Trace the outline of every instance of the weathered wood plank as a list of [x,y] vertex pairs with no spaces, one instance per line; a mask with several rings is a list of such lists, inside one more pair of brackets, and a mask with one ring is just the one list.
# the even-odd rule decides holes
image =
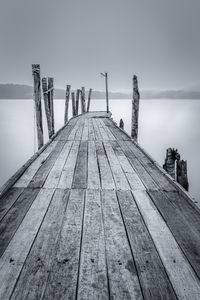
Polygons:
[[84,119],[81,119],[79,122],[79,126],[75,136],[74,140],[79,140],[79,142],[82,138],[83,131],[84,125]]
[[100,187],[99,168],[98,170],[97,157],[96,153],[95,142],[93,141],[89,141],[88,144],[88,188],[91,189],[99,189]]
[[102,217],[101,203],[100,196],[100,192],[95,190],[87,190],[86,197],[84,220],[83,235],[81,252],[80,267],[78,289],[78,295],[77,299],[109,299],[109,295],[107,279],[107,273],[105,253],[105,245],[103,224]]
[[42,187],[49,173],[58,157],[65,143],[66,142],[60,141],[59,141],[52,152],[51,153],[47,158],[45,161],[38,170],[30,182],[28,186],[28,187],[33,188]]
[[107,118],[103,118],[103,121],[108,128],[110,130],[117,140],[130,140],[130,139],[122,130],[118,130],[120,129],[115,125],[113,121]]
[[74,140],[77,132],[80,126],[81,119],[80,121],[80,119],[78,120],[77,121],[74,127],[68,137],[68,140]]
[[129,162],[127,158],[124,154],[122,150],[116,141],[111,141],[113,142],[110,142],[117,157],[123,170],[130,185],[132,190],[144,190],[146,189],[139,177]]
[[133,194],[135,200],[146,224],[157,249],[164,265],[174,289],[179,299],[199,299],[200,295],[200,286],[199,281],[190,265],[183,254],[167,225],[159,213],[150,199],[146,192],[142,191],[134,191]]
[[82,135],[82,140],[88,140],[88,119],[85,119],[84,124]]
[[67,141],[62,150],[56,161],[47,178],[44,184],[44,187],[47,188],[56,188],[58,184],[65,162],[68,156],[73,142],[71,141]]
[[110,299],[143,299],[135,266],[126,234],[124,226],[115,193],[114,191],[104,190],[102,192],[102,202],[104,225],[106,245],[106,254],[107,260],[109,281],[110,293]]
[[100,118],[95,118],[95,121],[98,127],[103,140],[108,141],[109,139],[109,137],[106,131],[102,125],[101,120],[100,122]]
[[168,300],[177,299],[173,289],[160,258],[148,231],[137,207],[130,191],[117,191],[118,200],[120,205],[128,236],[136,265],[139,278],[143,293],[144,299],[164,299]]
[[18,228],[27,212],[35,199],[39,191],[39,189],[30,189],[26,188],[23,192],[18,198],[10,209],[1,221],[0,224],[0,256],[1,256],[7,247],[10,241],[14,235],[17,229]]
[[87,163],[88,159],[87,154],[88,148],[87,141],[81,141],[78,154],[76,167],[75,170],[73,181],[72,188],[76,189],[79,188],[83,188],[83,189],[87,187],[87,171],[88,173],[87,167]]
[[22,188],[18,188],[12,187],[14,188],[9,189],[7,193],[0,198],[0,222],[2,219],[15,202],[22,193],[24,189]]
[[98,140],[102,140],[102,137],[98,127],[96,123],[95,118],[92,118],[92,121],[95,135],[95,139]]
[[21,224],[0,260],[0,280],[1,284],[0,293],[0,299],[10,299],[12,292],[22,268],[26,258],[28,254],[32,244],[39,229],[42,221],[50,203],[54,190],[42,189],[36,198]]
[[16,285],[11,299],[41,299],[45,289],[46,284],[49,274],[55,253],[56,245],[58,241],[58,238],[69,197],[69,190],[65,190],[57,189],[54,194],[49,208],[36,238],[25,262]]
[[77,159],[79,148],[80,142],[78,141],[74,141],[72,146],[68,157],[63,168],[61,176],[59,181],[58,188],[70,188],[72,187],[73,177]]
[[98,119],[100,123],[107,135],[110,141],[111,140],[116,140],[116,138],[115,137],[109,129],[108,126],[106,126],[102,119],[103,118],[100,118]]
[[178,209],[165,197],[161,191],[148,190],[148,192],[157,208],[160,212],[163,218],[167,223],[172,233],[176,239],[179,245],[196,272],[200,279],[200,236],[193,224],[192,220],[187,220],[179,209]]
[[91,117],[89,120],[88,118],[88,127],[89,125],[88,132],[88,139],[94,141],[95,140],[95,136],[93,124]]
[[51,153],[57,144],[57,141],[52,141],[46,149],[39,155],[25,171],[22,175],[17,181],[14,186],[15,187],[27,187],[33,177],[44,162]]
[[118,160],[115,154],[109,141],[105,141],[103,142],[106,153],[107,156],[110,164],[110,168],[111,168],[116,185],[117,189],[127,190],[130,189],[130,186],[120,165]]
[[112,173],[110,167],[105,151],[102,142],[98,141],[97,141],[95,143],[98,162],[100,173],[100,177],[101,185],[102,189],[111,189],[111,190],[116,188]]
[[84,190],[71,190],[67,208],[64,219],[58,242],[57,248],[54,260],[49,276],[45,291],[42,299],[54,300],[67,299],[75,299],[76,297],[77,281],[78,279],[79,261],[82,232],[82,228],[84,205]]

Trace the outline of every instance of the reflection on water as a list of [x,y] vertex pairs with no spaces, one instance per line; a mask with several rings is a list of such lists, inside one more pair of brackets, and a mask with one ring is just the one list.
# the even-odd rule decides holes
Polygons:
[[[183,159],[187,159],[188,163],[188,172],[191,194],[199,201],[200,189],[198,174],[198,170],[200,166],[199,150],[200,142],[199,117],[200,113],[200,101],[196,100],[167,100],[141,100],[139,120],[139,143],[162,165],[164,161],[166,148],[171,147],[177,148]],[[1,136],[0,159],[0,186],[34,153],[34,118],[33,101],[27,100],[0,100],[0,124]],[[121,117],[124,121],[125,125],[125,130],[130,134],[131,118],[131,100],[110,100],[110,108],[114,120],[118,123]],[[64,115],[64,100],[55,100],[55,126],[57,131],[63,125]],[[91,110],[105,110],[105,100],[91,100]],[[45,137],[47,142],[47,131],[45,118],[43,118]],[[68,115],[71,116],[71,107]]]

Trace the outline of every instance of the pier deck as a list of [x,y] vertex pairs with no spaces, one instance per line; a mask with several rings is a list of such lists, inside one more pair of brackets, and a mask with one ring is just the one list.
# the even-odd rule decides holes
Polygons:
[[2,193],[0,201],[0,299],[132,299],[196,299],[200,300],[200,212],[187,194],[165,174],[149,156],[121,130],[115,124],[105,112],[93,112],[71,119],[65,127],[24,167],[9,181],[6,192]]

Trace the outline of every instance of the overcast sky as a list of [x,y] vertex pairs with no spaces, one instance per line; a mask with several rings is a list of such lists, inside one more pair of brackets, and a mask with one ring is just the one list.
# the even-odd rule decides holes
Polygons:
[[131,89],[131,79],[133,72],[138,75],[142,89],[173,89],[186,88],[200,83],[200,0],[0,0],[0,83],[9,83],[32,84],[31,63],[40,63],[42,75],[53,76],[57,87],[64,88],[67,83],[75,88],[84,85],[91,88],[103,90],[104,86],[103,78],[100,77],[99,72],[108,71],[109,75],[109,87],[114,91],[123,91]]

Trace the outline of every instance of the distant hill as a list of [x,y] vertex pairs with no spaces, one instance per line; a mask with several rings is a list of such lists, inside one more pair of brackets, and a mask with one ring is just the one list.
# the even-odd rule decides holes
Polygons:
[[[200,91],[196,90],[170,90],[166,91],[141,91],[141,98],[146,99],[167,99],[165,98],[174,99],[200,99]],[[33,99],[33,86],[14,84],[0,84],[0,99]],[[131,94],[127,93],[111,92],[109,92],[109,98],[112,99],[127,99],[131,98]],[[54,98],[57,99],[64,99],[65,97],[65,90],[61,89],[55,89],[54,94]],[[99,91],[93,91],[92,94],[92,98],[95,99],[105,99],[105,92]],[[87,91],[86,94],[87,96]]]

